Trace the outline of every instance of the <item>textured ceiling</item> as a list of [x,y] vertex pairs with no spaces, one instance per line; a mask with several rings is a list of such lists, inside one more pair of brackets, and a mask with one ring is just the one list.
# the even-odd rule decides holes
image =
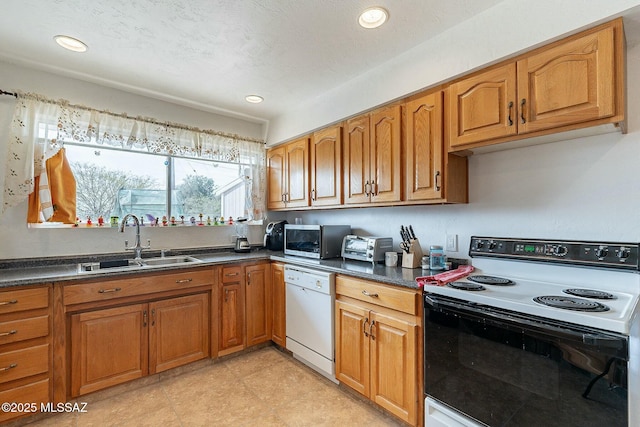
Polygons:
[[[2,0],[0,12],[0,60],[28,66],[210,111],[268,120],[301,102],[312,98],[349,80],[498,3],[502,0],[209,0]],[[364,30],[357,25],[357,15],[371,5],[382,5],[390,11],[388,23],[376,30]],[[51,38],[57,34],[66,34],[83,40],[90,48],[85,54],[67,52],[57,46]],[[243,101],[246,94],[260,94],[266,99],[262,104],[252,105]]]

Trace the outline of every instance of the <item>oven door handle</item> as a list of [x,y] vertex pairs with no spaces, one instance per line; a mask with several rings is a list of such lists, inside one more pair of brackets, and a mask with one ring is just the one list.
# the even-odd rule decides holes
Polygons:
[[479,320],[488,321],[504,327],[514,327],[535,333],[559,337],[583,344],[592,347],[603,347],[622,351],[623,357],[627,361],[627,337],[619,335],[610,334],[579,326],[575,330],[556,325],[551,322],[537,321],[519,313],[507,314],[494,310],[489,306],[480,304],[442,300],[433,295],[424,295],[425,307],[440,310],[444,309],[460,316],[473,317]]

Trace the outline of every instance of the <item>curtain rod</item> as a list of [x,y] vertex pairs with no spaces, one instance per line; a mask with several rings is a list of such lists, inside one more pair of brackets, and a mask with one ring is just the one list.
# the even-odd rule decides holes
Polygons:
[[17,98],[33,99],[47,103],[61,105],[86,111],[99,113],[121,118],[136,120],[152,124],[169,127],[212,135],[225,137],[238,140],[265,144],[264,140],[242,136],[235,134],[231,134],[219,131],[209,130],[203,130],[199,128],[171,122],[162,122],[153,118],[139,116],[135,117],[129,115],[125,113],[118,114],[105,110],[101,110],[88,107],[81,105],[70,104],[69,101],[62,99],[56,101],[35,93],[9,92],[0,89],[0,95],[11,95]]

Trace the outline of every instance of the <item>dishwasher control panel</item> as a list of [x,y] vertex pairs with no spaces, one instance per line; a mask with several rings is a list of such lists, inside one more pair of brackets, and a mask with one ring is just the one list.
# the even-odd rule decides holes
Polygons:
[[284,272],[285,283],[294,285],[319,292],[329,294],[333,294],[335,287],[335,274],[291,265],[285,265]]

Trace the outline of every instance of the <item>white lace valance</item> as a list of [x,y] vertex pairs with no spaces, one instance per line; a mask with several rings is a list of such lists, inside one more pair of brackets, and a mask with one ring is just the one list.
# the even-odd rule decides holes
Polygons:
[[6,145],[7,159],[2,206],[2,212],[24,201],[33,190],[35,176],[39,175],[47,159],[56,154],[65,141],[89,145],[108,145],[119,149],[185,157],[194,157],[208,160],[244,164],[250,167],[250,173],[246,177],[250,184],[251,192],[247,208],[251,219],[262,219],[264,215],[264,186],[266,169],[265,147],[262,141],[216,131],[195,128],[173,123],[162,123],[150,118],[132,117],[70,104],[65,100],[53,101],[34,94],[19,94],[12,121],[9,140]]

